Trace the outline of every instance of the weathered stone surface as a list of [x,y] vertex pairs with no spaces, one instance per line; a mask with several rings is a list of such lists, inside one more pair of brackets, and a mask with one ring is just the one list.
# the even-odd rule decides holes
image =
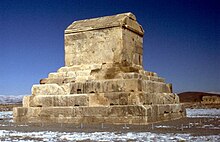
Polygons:
[[15,121],[22,122],[29,122],[54,123],[82,123],[80,122],[87,123],[106,123],[117,124],[121,123],[134,124],[146,124],[150,122],[155,122],[155,120],[160,121],[180,118],[186,115],[178,110],[182,110],[182,107],[172,111],[173,105],[145,105],[147,106],[139,105],[127,105],[125,106],[116,106],[108,107],[102,106],[90,107],[86,106],[78,107],[35,107],[28,108],[22,107],[18,108],[14,108],[14,115]]
[[97,18],[82,20],[73,22],[70,26],[69,25],[65,31],[65,34],[72,33],[76,33],[86,31],[90,31],[96,29],[108,29],[117,27],[121,27],[126,28],[139,34],[143,36],[144,31],[143,30],[141,26],[137,23],[136,18],[132,13],[125,13],[116,15],[110,16],[108,16]]
[[23,100],[23,106],[26,107],[49,107],[66,106],[89,106],[89,95],[85,94],[79,94],[75,95],[45,95],[29,96],[25,96]]
[[117,63],[121,64],[124,66],[132,65],[133,64],[142,65],[142,56],[143,30],[141,26],[136,22],[135,18],[131,18],[133,14],[123,14],[115,16],[111,16],[100,18],[98,18],[73,22],[65,31],[65,60],[66,66],[82,65],[87,64]]
[[65,95],[65,90],[64,92],[63,88],[56,84],[43,84],[39,85],[33,85],[32,90],[32,94],[35,95]]
[[185,116],[185,110],[179,103],[179,99],[177,95],[172,93],[172,84],[166,84],[165,79],[152,72],[143,70],[143,36],[144,32],[141,26],[136,20],[135,16],[131,12],[117,15],[91,19],[73,22],[65,31],[65,66],[57,70],[57,72],[49,73],[48,77],[40,80],[40,84],[32,86],[32,95],[23,97],[23,107],[15,108],[13,113],[15,122],[43,122],[48,123],[52,122],[59,123],[107,123],[118,124],[122,123],[135,124],[145,124],[158,121],[177,119]]

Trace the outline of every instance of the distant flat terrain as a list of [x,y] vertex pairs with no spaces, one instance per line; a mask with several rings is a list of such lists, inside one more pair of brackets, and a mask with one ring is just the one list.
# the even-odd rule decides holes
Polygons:
[[13,107],[21,107],[22,105],[22,103],[18,103],[16,104],[0,104],[0,111],[12,111],[13,109]]

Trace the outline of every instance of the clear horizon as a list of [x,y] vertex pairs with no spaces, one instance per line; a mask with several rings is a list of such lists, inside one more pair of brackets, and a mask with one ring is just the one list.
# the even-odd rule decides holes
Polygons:
[[20,95],[31,94],[31,88],[33,84],[39,84],[40,79],[46,78],[49,73],[57,71],[60,67],[64,66],[64,29],[74,21],[128,12],[132,12],[145,30],[144,41],[143,65],[146,70],[155,72],[160,76],[165,78],[167,83],[172,83],[174,92],[196,91],[203,92],[220,92],[220,48],[219,44],[220,34],[220,2],[217,0],[166,0],[141,0],[137,1],[133,0],[126,1],[120,0],[116,1],[102,0],[86,1],[88,0],[78,0],[74,1],[70,0],[56,0],[52,1],[48,0],[2,0],[0,3],[0,66],[0,95]]

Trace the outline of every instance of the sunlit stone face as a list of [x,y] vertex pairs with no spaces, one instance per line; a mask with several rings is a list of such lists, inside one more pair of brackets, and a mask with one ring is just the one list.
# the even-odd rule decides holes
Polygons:
[[122,29],[120,28],[109,28],[111,29],[96,30],[83,32],[68,34],[65,35],[65,62],[66,66],[70,66],[86,64],[93,64],[112,63],[115,59],[115,57],[117,57],[122,46]]
[[83,65],[94,64],[117,63],[121,64],[124,66],[131,66],[134,64],[138,65],[142,65],[142,55],[143,51],[142,47],[143,41],[143,31],[141,27],[137,22],[132,15],[125,15],[120,18],[116,18],[111,16],[97,19],[91,19],[86,21],[84,20],[77,22],[72,23],[65,31],[65,66]]

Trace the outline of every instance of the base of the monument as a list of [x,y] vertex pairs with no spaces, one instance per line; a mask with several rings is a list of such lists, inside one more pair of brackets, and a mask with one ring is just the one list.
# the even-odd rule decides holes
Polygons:
[[31,107],[27,108],[23,107],[14,108],[13,112],[14,118],[14,122],[19,123],[23,122],[30,123],[79,123],[87,123],[91,124],[95,123],[118,124],[146,124],[155,122],[171,120],[178,119],[185,116],[185,110],[181,104],[169,104],[163,105],[130,105],[122,106],[124,105],[112,106],[106,106],[90,107],[86,106],[72,107]]

